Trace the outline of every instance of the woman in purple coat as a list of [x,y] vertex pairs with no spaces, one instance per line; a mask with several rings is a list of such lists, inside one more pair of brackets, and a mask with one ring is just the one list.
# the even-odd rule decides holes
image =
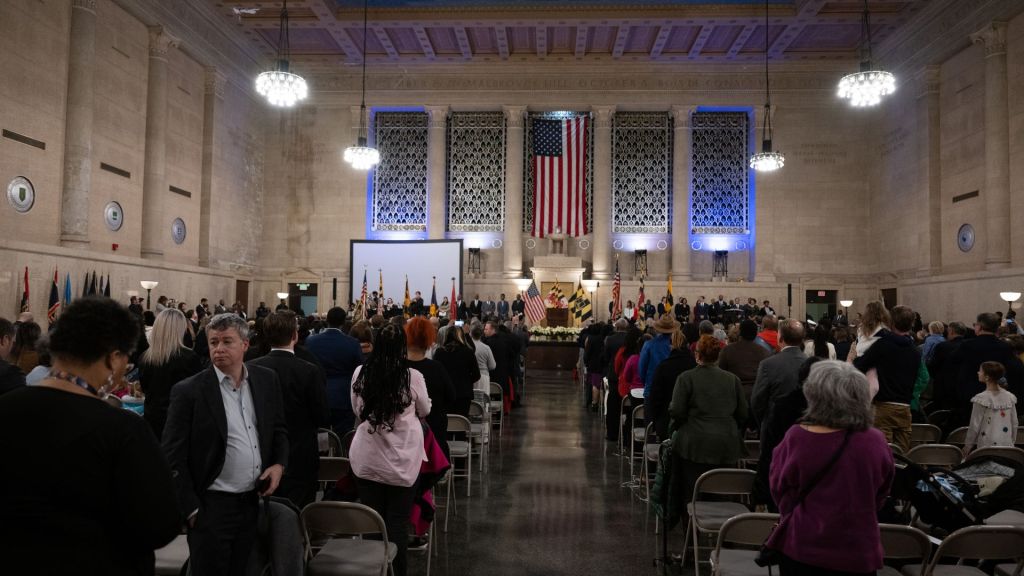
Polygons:
[[779,507],[782,518],[765,546],[781,552],[780,571],[783,576],[815,575],[820,576],[873,574],[882,567],[883,553],[876,514],[887,497],[894,475],[893,457],[883,434],[872,426],[873,420],[866,377],[851,365],[836,361],[821,361],[814,365],[803,388],[808,408],[801,422],[791,427],[782,442],[775,448],[769,476],[771,492]]

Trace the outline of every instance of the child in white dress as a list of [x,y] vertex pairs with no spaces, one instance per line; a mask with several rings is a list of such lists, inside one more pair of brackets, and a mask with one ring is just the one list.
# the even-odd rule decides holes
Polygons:
[[1013,394],[1001,387],[1001,382],[1005,372],[1004,366],[997,362],[982,362],[978,372],[978,380],[986,385],[986,390],[972,397],[973,408],[964,448],[965,455],[976,447],[980,448],[994,446],[1014,446],[1018,423],[1018,419],[1015,405],[1017,400]]

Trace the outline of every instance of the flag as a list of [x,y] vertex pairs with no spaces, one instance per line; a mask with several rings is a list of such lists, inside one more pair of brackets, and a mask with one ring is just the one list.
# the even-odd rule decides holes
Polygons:
[[561,119],[533,119],[532,148],[534,175],[534,211],[533,236],[542,237],[558,232],[574,237],[587,234],[586,207],[587,132],[589,119],[585,116]]
[[86,272],[86,275],[83,283],[82,296],[83,297],[87,296],[89,293],[89,286],[90,278],[88,272]]
[[438,312],[438,306],[436,294],[436,277],[433,278],[432,292],[429,312],[431,317],[437,316]]
[[640,283],[635,310],[637,318],[641,318],[645,317],[644,308],[645,301],[646,301],[644,285],[644,278],[645,277],[641,276]]
[[22,298],[20,306],[20,312],[26,312],[30,311],[30,305],[29,300],[30,296],[29,291],[29,273],[27,265],[24,272],[24,286]]
[[673,294],[672,281],[671,274],[669,274],[667,280],[667,293],[666,295],[669,300],[669,304],[674,303],[674,298]]
[[366,271],[364,268],[364,278],[362,284],[361,294],[360,301],[362,305],[361,317],[365,319],[367,314],[367,303],[368,295],[367,278]]
[[99,276],[99,281],[97,293],[99,295],[103,295],[104,293],[104,289],[105,285],[104,282],[105,278],[103,276]]
[[454,321],[458,320],[458,307],[456,298],[457,298],[455,282],[455,278],[453,276],[452,281],[452,287],[451,296],[449,302],[449,315],[451,320]]
[[621,292],[621,278],[619,269],[618,258],[616,258],[616,265],[612,291],[612,311],[611,316],[613,320],[622,313]]
[[571,294],[568,299],[568,307],[571,313],[575,315],[577,307],[578,301],[577,299],[579,294],[579,290],[574,290]]
[[110,274],[108,273],[105,285],[103,292],[103,295],[108,298],[111,296],[110,279]]
[[405,317],[409,318],[409,310],[411,306],[411,301],[408,281],[408,277],[406,274],[405,281],[405,289],[403,305],[404,309],[404,313]]
[[97,286],[97,275],[95,271],[93,271],[88,294],[91,295],[96,295],[98,291]]
[[562,301],[564,296],[556,277],[555,283],[550,290],[547,299],[550,308],[561,308],[565,307]]
[[58,271],[55,269],[52,286],[51,286],[47,316],[48,322],[52,325],[55,321],[60,307],[60,303],[58,285]]
[[379,279],[378,302],[378,311],[384,306],[385,301],[383,287],[383,282],[382,269],[379,269]]
[[72,298],[72,291],[70,275],[69,271],[66,275],[64,289],[64,304],[65,306],[71,302]]
[[538,288],[535,282],[531,280],[531,284],[526,292],[525,299],[525,311],[528,318],[532,323],[536,323],[545,318],[546,314],[545,305]]
[[574,316],[578,321],[583,322],[592,318],[592,306],[590,301],[580,282],[576,291],[571,299],[574,304],[572,308]]

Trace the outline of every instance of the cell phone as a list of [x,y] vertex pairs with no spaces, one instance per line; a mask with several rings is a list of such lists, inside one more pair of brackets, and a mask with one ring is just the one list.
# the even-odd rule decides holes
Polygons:
[[454,324],[457,327],[461,327],[464,325],[464,321],[460,320],[456,320]]
[[259,479],[256,482],[255,491],[258,493],[263,493],[269,489],[271,482],[270,477]]

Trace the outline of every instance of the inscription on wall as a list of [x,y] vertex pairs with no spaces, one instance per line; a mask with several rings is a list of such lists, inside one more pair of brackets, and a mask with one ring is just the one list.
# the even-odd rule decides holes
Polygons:
[[829,143],[804,143],[793,146],[788,146],[785,151],[787,158],[792,158],[801,163],[809,165],[835,165],[845,161],[848,157],[849,153],[845,145]]
[[879,151],[880,158],[884,159],[895,153],[900,151],[905,147],[910,136],[910,132],[905,126],[899,126],[886,132],[883,138]]

